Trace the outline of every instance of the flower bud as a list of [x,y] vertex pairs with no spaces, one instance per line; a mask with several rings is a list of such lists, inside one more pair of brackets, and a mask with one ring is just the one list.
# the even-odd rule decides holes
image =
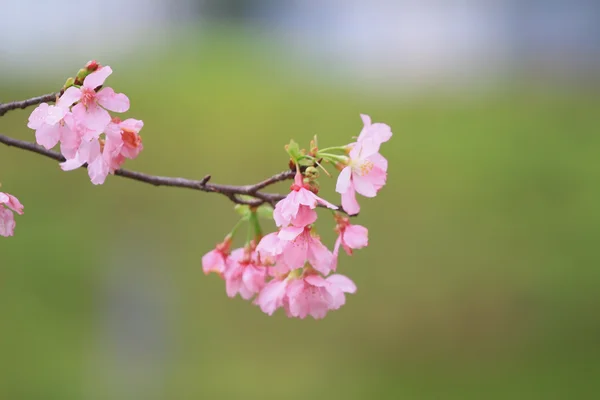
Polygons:
[[305,177],[310,181],[317,179],[318,179],[319,175],[319,173],[318,169],[313,166],[308,166],[310,167],[307,167],[304,173]]
[[79,70],[76,76],[77,80],[81,81],[82,83],[86,76],[91,72],[86,69],[87,68],[83,68]]
[[75,79],[71,77],[69,77],[66,81],[63,87],[63,91],[67,89],[75,84]]
[[97,70],[100,66],[97,62],[96,60],[92,60],[88,62],[85,67],[89,72],[93,72]]

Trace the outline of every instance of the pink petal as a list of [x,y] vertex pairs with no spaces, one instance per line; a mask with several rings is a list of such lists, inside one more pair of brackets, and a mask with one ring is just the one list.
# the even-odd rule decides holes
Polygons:
[[284,297],[286,293],[287,283],[289,283],[285,280],[278,280],[274,279],[269,282],[262,290],[259,295],[257,299],[257,303],[260,307],[263,312],[269,315],[273,315],[274,311],[282,306]]
[[[105,120],[101,121],[94,127],[90,128],[87,123],[89,116],[88,109],[81,103],[74,106],[71,113],[65,116],[65,121],[71,130],[76,133],[78,138],[85,141],[90,141],[96,139],[98,139],[104,128],[102,126]],[[94,106],[95,111],[96,110],[106,111],[98,107]],[[101,117],[106,119],[106,116]]]
[[384,157],[379,153],[376,153],[368,157],[368,160],[372,162],[375,167],[383,171],[387,171],[388,166],[388,162],[386,158]]
[[320,319],[324,318],[329,310],[329,302],[318,299],[318,300],[310,302],[309,305],[310,309],[309,314],[315,319]]
[[226,292],[228,297],[233,298],[239,292],[242,285],[241,277],[240,276],[236,276],[229,279],[226,279]]
[[10,194],[0,192],[0,204],[5,204],[8,208],[21,215],[23,214],[23,206],[16,197]]
[[67,159],[64,163],[60,163],[60,166],[63,171],[68,171],[76,169],[81,167],[81,166],[86,162],[81,160],[77,157],[71,159]]
[[370,131],[373,138],[380,143],[386,142],[390,140],[392,136],[392,132],[390,126],[386,124],[382,123],[376,123],[371,126]]
[[326,275],[330,272],[333,261],[333,255],[326,246],[322,244],[318,238],[310,238],[313,239],[308,242],[308,252],[307,257],[314,269]]
[[211,272],[223,273],[225,268],[225,263],[221,252],[213,250],[204,255],[202,258],[202,265],[203,271],[206,275]]
[[102,157],[96,157],[88,166],[88,174],[90,178],[92,183],[95,185],[103,184],[106,178],[109,173],[109,168]]
[[0,236],[7,237],[14,235],[14,230],[16,225],[13,213],[9,210],[3,207],[0,207]]
[[55,106],[49,106],[48,109],[48,113],[46,117],[46,121],[45,122],[50,125],[54,125],[58,123],[59,121],[63,119],[64,116],[67,111],[59,107]]
[[351,158],[356,158],[365,159],[379,152],[380,147],[380,143],[370,137],[366,137],[365,139],[357,143],[357,144],[353,149],[350,154]]
[[305,232],[298,236],[294,241],[289,243],[284,250],[281,256],[283,263],[291,269],[302,268],[307,260],[308,246],[309,246],[307,238],[310,234]]
[[353,174],[353,182],[355,191],[360,194],[366,197],[376,197],[377,192],[376,188],[371,180],[368,176],[362,176],[359,174]]
[[116,94],[113,89],[109,87],[105,87],[97,93],[97,99],[99,104],[103,107],[111,111],[116,112],[124,112],[128,111],[130,106],[130,102],[127,96],[122,93]]
[[296,200],[298,204],[308,206],[311,208],[315,208],[317,203],[317,196],[312,192],[306,189],[302,188],[297,192],[296,193]]
[[123,121],[120,125],[121,129],[130,130],[136,133],[140,133],[138,132],[143,128],[144,124],[142,120],[139,120],[130,118]]
[[359,249],[368,246],[368,231],[365,227],[358,225],[348,225],[343,234],[343,240],[350,248],[355,249]]
[[[342,242],[342,237],[340,234],[337,238],[335,243],[334,246],[333,254],[336,259],[337,259],[339,252],[339,248]],[[333,267],[332,266],[332,270],[334,270],[337,268]]]
[[364,127],[369,127],[371,124],[371,119],[369,115],[365,114],[360,114],[360,116],[364,125]]
[[287,241],[291,241],[295,240],[298,236],[304,232],[304,227],[299,227],[292,226],[281,229],[277,236],[278,236],[279,239]]
[[367,177],[373,185],[376,191],[379,191],[386,183],[387,177],[387,173],[383,170],[377,167],[374,167],[369,173]]
[[104,84],[104,82],[108,76],[112,74],[112,69],[108,66],[104,66],[95,71],[90,74],[84,79],[83,86],[90,89],[95,89],[100,86]]
[[60,125],[43,125],[35,132],[36,142],[41,145],[47,149],[53,148],[59,141],[61,137],[61,129]]
[[335,205],[319,197],[317,197],[318,202],[323,205],[331,209],[338,209],[338,206]]
[[298,192],[292,191],[283,199],[277,203],[273,214],[277,226],[285,226],[289,224],[291,220],[295,217],[298,212],[298,208],[300,204],[298,200]]
[[76,102],[80,100],[82,95],[81,89],[72,86],[67,89],[59,99],[57,103],[56,103],[59,108],[66,110],[72,105]]
[[340,274],[335,274],[330,276],[325,280],[344,292],[352,294],[356,292],[357,288],[355,284],[352,280],[345,276]]
[[304,318],[308,315],[309,309],[309,305],[305,295],[306,285],[303,279],[292,280],[288,285],[287,291],[288,303],[288,310],[290,315],[295,317]]
[[247,265],[244,269],[242,276],[242,280],[245,286],[249,291],[253,293],[257,293],[264,287],[265,283],[265,270],[259,268],[252,265]]
[[49,106],[47,103],[42,103],[32,111],[29,117],[27,126],[32,129],[36,130],[41,128],[45,124],[46,118],[48,114],[48,110]]
[[351,175],[352,171],[350,166],[346,166],[340,173],[336,184],[336,192],[339,193],[343,193],[347,192],[351,184]]
[[319,287],[323,287],[327,285],[327,281],[322,277],[319,275],[309,275],[304,278],[306,282],[313,286]]
[[354,189],[351,185],[347,191],[341,195],[341,200],[343,209],[350,215],[357,215],[360,211],[360,206],[356,199],[356,194]]
[[268,256],[276,256],[280,254],[283,250],[283,246],[277,232],[272,232],[272,233],[265,235],[261,240],[257,246],[256,251],[260,254],[262,258],[266,258]]
[[294,226],[303,228],[308,225],[313,224],[317,219],[317,214],[315,210],[303,205],[301,205],[298,210],[298,212],[296,216],[291,222]]
[[84,107],[80,103],[73,108],[74,112],[73,113],[76,119],[80,116],[84,118],[79,121],[80,123],[95,134],[101,134],[107,126],[111,121],[110,113],[104,109],[98,106],[93,105],[88,107],[86,112],[82,116],[79,108],[76,112],[75,110],[80,106]]

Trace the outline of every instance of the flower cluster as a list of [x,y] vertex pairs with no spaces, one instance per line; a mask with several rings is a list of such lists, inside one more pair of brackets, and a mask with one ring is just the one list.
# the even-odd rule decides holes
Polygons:
[[23,206],[16,197],[10,194],[6,193],[0,192],[0,236],[8,237],[9,236],[13,236],[16,223],[15,222],[13,212],[15,212],[20,215],[24,214],[23,213]]
[[[347,277],[336,272],[340,247],[350,256],[354,250],[368,246],[368,230],[363,226],[351,224],[349,216],[357,214],[360,209],[355,193],[368,197],[374,197],[385,184],[387,176],[387,161],[379,152],[381,144],[389,140],[392,134],[389,126],[381,123],[372,124],[368,116],[362,115],[364,126],[356,141],[344,146],[318,149],[316,138],[311,142],[310,151],[302,150],[293,140],[286,148],[291,160],[290,165],[296,173],[288,195],[277,203],[271,213],[262,206],[258,208],[244,207],[242,213],[242,218],[229,235],[211,251],[203,256],[202,263],[205,274],[215,272],[225,280],[227,296],[234,297],[238,294],[246,301],[254,298],[253,303],[270,316],[279,308],[283,308],[289,317],[305,318],[309,315],[316,319],[323,318],[329,311],[339,309],[345,302],[345,293],[355,293],[356,285]],[[342,209],[318,196],[319,186],[317,180],[320,167],[329,175],[322,163],[331,163],[341,171],[337,180],[336,191],[341,194]],[[316,233],[317,207],[329,209],[333,216],[338,237],[331,252]],[[249,222],[248,236],[243,247],[231,250],[234,235],[242,222]],[[274,220],[278,230],[263,236],[258,219],[259,215],[266,215]]]
[[101,66],[94,61],[90,61],[85,68],[81,69],[75,79],[70,78],[65,86],[64,92],[57,100],[55,105],[41,104],[33,111],[29,118],[28,127],[34,129],[37,143],[50,150],[60,142],[60,150],[66,161],[60,165],[64,171],[76,169],[86,164],[89,176],[93,184],[103,184],[108,174],[120,168],[127,158],[135,159],[143,148],[139,132],[143,126],[143,121],[134,119],[127,119],[123,121],[117,117],[111,117],[108,111],[120,113],[128,111],[130,104],[128,97],[124,94],[115,92],[111,87],[102,87],[108,76],[112,74],[112,69],[108,66]]

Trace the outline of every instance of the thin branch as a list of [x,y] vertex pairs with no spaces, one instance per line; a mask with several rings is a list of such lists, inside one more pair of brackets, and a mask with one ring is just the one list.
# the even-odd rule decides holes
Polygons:
[[[259,190],[274,183],[294,178],[295,171],[284,171],[256,184],[240,186],[207,183],[211,178],[209,174],[200,180],[191,180],[187,178],[155,176],[133,171],[122,169],[114,170],[114,175],[158,186],[165,186],[187,188],[206,192],[219,193],[224,195],[237,204],[245,204],[253,206],[258,206],[264,203],[268,203],[272,205],[286,196],[272,193],[264,193]],[[28,142],[15,139],[4,135],[0,135],[0,142],[8,146],[18,148],[39,154],[63,163],[65,159],[60,153],[46,149],[33,143]],[[241,195],[251,196],[252,198],[241,197]],[[81,167],[88,167],[85,164]]]
[[[191,180],[187,178],[155,176],[123,169],[114,170],[114,175],[158,186],[180,187],[212,193],[219,193],[227,197],[235,203],[256,206],[267,203],[274,207],[277,202],[286,196],[281,194],[260,192],[260,190],[273,184],[293,178],[296,172],[292,170],[284,171],[255,184],[239,186],[208,183],[212,175],[207,175],[200,180]],[[13,147],[36,153],[63,163],[65,159],[60,153],[46,149],[36,144],[19,140],[0,134],[0,143]],[[24,100],[0,104],[0,117],[12,110],[25,108],[47,102],[55,102],[62,92],[52,93]],[[341,205],[338,210],[345,213]],[[87,164],[83,164],[81,168],[87,168]]]
[[51,93],[21,101],[17,101],[6,103],[0,103],[0,117],[7,113],[9,111],[17,109],[24,109],[30,106],[37,105],[46,102],[54,102],[58,96],[62,93],[59,92],[57,93]]

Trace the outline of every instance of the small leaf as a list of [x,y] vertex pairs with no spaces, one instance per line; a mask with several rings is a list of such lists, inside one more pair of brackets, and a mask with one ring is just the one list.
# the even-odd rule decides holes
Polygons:
[[289,155],[291,159],[295,162],[299,159],[302,154],[302,153],[299,146],[295,141],[291,140],[289,144],[285,146],[285,149]]
[[273,219],[273,208],[269,205],[263,204],[257,208],[256,212],[259,217],[265,219]]
[[238,204],[234,206],[234,210],[241,216],[244,217],[248,217],[250,213],[250,207],[247,205]]

